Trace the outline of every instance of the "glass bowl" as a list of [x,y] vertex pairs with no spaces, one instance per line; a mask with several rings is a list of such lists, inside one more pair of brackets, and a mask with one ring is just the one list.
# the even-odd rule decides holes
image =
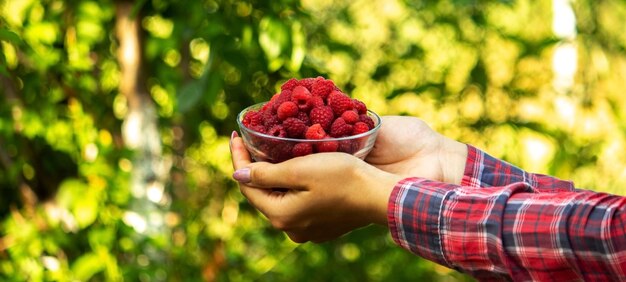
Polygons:
[[365,158],[373,148],[376,139],[381,125],[381,118],[375,113],[369,110],[367,112],[368,116],[374,121],[374,127],[367,132],[351,136],[336,138],[329,137],[324,139],[316,140],[279,137],[262,133],[251,129],[243,125],[243,118],[248,111],[254,110],[258,110],[266,103],[259,103],[246,108],[239,113],[237,117],[237,121],[244,143],[252,158],[256,161],[262,161],[276,163],[290,159],[299,155],[294,155],[294,146],[301,143],[306,144],[301,146],[310,146],[311,153],[332,152],[344,152],[355,156],[361,159]]

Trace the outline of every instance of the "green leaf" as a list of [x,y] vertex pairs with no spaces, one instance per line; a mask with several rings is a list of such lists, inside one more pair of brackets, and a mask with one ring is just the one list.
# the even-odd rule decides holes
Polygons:
[[80,201],[76,202],[73,211],[77,223],[80,228],[84,228],[92,224],[96,220],[98,213],[98,204],[97,200],[92,193],[87,193],[86,197],[85,197]]
[[21,38],[17,34],[5,29],[0,29],[0,40],[10,42],[17,45],[21,44],[22,42]]
[[291,59],[287,66],[290,71],[295,72],[299,71],[306,54],[306,42],[305,36],[302,30],[302,25],[298,22],[294,22],[291,27],[292,33],[292,42]]
[[87,281],[91,278],[97,273],[103,271],[105,267],[105,262],[101,261],[100,256],[94,253],[88,253],[83,255],[76,260],[72,266],[72,273],[74,274],[74,278],[80,281]]
[[290,42],[289,35],[289,28],[281,21],[272,17],[266,17],[261,20],[259,28],[260,28],[259,43],[269,60],[273,60],[280,56],[284,51],[289,49]]
[[71,211],[78,225],[81,229],[91,225],[96,219],[98,215],[98,192],[91,187],[87,186],[87,184],[77,179],[66,179],[60,186],[57,195],[57,202],[63,207]]

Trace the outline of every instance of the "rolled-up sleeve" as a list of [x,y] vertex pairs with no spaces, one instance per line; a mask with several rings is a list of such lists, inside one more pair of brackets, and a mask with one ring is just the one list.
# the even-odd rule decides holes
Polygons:
[[595,281],[617,281],[626,280],[626,198],[620,196],[575,189],[573,183],[547,176],[529,173],[491,157],[472,147],[468,158],[463,183],[459,186],[415,177],[403,179],[394,188],[388,201],[388,223],[393,240],[400,246],[415,254],[440,264],[469,274],[481,280],[551,281],[555,280],[572,281],[584,280]]

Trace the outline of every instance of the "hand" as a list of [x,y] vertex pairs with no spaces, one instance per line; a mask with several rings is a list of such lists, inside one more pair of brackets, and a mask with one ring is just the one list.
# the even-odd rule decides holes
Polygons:
[[[250,155],[245,148],[241,138],[236,137],[231,139],[231,148],[233,164],[236,170],[234,178],[240,182],[240,189],[249,202],[268,218],[275,228],[285,231],[294,242],[302,243],[307,241],[320,242],[334,239],[357,228],[373,223],[387,225],[387,202],[392,189],[401,177],[380,170],[351,155],[343,153],[320,153],[296,158],[277,164],[262,162],[251,163]],[[277,192],[274,188],[288,188],[288,192]]]
[[438,181],[456,184],[460,184],[464,171],[467,154],[467,149],[466,145],[445,137],[431,129],[427,124],[418,118],[402,116],[384,116],[377,140],[371,153],[367,156],[366,161],[379,169],[406,177],[417,176]]

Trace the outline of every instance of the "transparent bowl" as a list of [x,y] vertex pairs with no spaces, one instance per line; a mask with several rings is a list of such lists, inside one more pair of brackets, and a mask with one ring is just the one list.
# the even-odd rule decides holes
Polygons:
[[248,111],[254,110],[258,110],[266,103],[260,103],[248,107],[240,112],[237,117],[237,121],[244,143],[252,158],[256,161],[262,161],[276,163],[284,161],[293,158],[293,147],[300,143],[307,143],[311,145],[312,153],[318,153],[332,151],[336,144],[336,151],[351,154],[361,159],[365,158],[373,148],[376,139],[381,125],[381,118],[375,113],[369,110],[367,114],[371,117],[374,122],[374,127],[367,132],[356,135],[338,138],[329,138],[318,140],[300,139],[280,137],[269,135],[256,131],[250,129],[243,125],[243,118]]

